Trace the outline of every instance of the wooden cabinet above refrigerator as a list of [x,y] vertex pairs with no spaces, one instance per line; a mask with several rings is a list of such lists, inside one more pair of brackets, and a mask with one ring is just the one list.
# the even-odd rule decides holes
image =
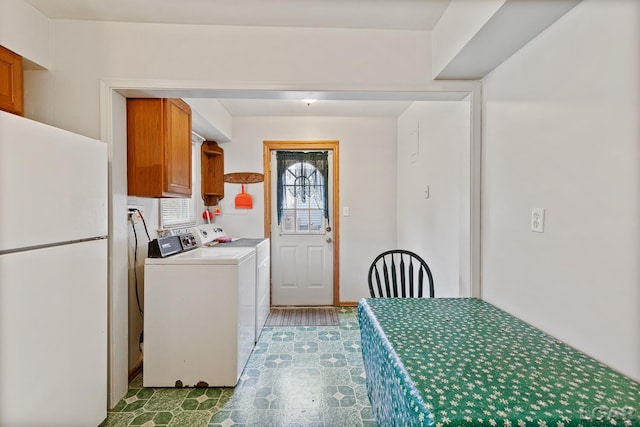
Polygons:
[[23,115],[23,76],[22,57],[0,45],[0,110],[4,110],[19,115]]
[[192,188],[191,107],[180,99],[135,99],[127,99],[127,134],[128,192],[129,196],[150,197],[191,197]]

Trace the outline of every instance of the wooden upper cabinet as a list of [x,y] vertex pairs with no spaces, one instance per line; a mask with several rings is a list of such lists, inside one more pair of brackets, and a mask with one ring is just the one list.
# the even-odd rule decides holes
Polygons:
[[179,99],[127,99],[128,194],[132,196],[149,197],[190,197],[192,189],[191,109],[188,104]]
[[0,45],[0,110],[3,110],[23,116],[24,109],[23,102],[23,76],[22,57]]

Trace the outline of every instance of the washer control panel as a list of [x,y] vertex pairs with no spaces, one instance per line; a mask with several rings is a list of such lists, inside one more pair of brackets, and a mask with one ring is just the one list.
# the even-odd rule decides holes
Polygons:
[[196,239],[194,235],[190,233],[179,235],[183,251],[186,251],[191,250],[197,248],[197,243]]
[[163,258],[197,248],[197,244],[196,239],[193,234],[189,233],[164,237],[160,237],[149,242],[148,247],[148,257],[153,258]]
[[203,224],[192,227],[188,231],[194,235],[198,247],[201,247],[213,244],[215,240],[223,237],[227,237],[225,232],[219,225],[215,224]]

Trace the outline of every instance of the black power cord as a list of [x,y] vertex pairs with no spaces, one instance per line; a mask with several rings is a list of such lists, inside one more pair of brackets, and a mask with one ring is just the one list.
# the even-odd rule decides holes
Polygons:
[[[136,299],[137,305],[140,315],[144,318],[144,312],[141,303],[139,293],[139,288],[137,274],[137,258],[138,244],[137,233],[134,221],[133,220],[133,215],[137,213],[137,214],[142,220],[144,228],[148,241],[151,241],[150,237],[146,223],[146,222],[142,213],[139,209],[129,208],[129,219],[131,223],[134,236],[134,241],[135,245],[134,250],[134,282]],[[139,351],[143,354],[144,331],[142,329],[139,336]]]
[[148,241],[152,240],[150,238],[150,236],[147,227],[146,222],[142,213],[140,210],[136,209],[137,212],[139,216],[142,220],[146,235],[147,235]]
[[132,229],[134,236],[134,266],[133,264],[134,277],[135,295],[138,309],[142,317],[144,317],[144,313],[140,299],[137,272],[137,263],[138,241],[136,228],[133,219],[133,215],[137,213],[142,220],[146,235],[149,242],[151,240],[148,231],[144,218],[141,211],[133,208],[129,208],[129,218],[131,223]]

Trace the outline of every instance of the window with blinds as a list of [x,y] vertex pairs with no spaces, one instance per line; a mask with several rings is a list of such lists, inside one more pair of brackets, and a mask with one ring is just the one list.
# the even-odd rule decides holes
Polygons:
[[194,212],[193,202],[192,198],[174,198],[170,199],[160,199],[160,219],[162,229],[167,229],[193,226],[196,222]]

